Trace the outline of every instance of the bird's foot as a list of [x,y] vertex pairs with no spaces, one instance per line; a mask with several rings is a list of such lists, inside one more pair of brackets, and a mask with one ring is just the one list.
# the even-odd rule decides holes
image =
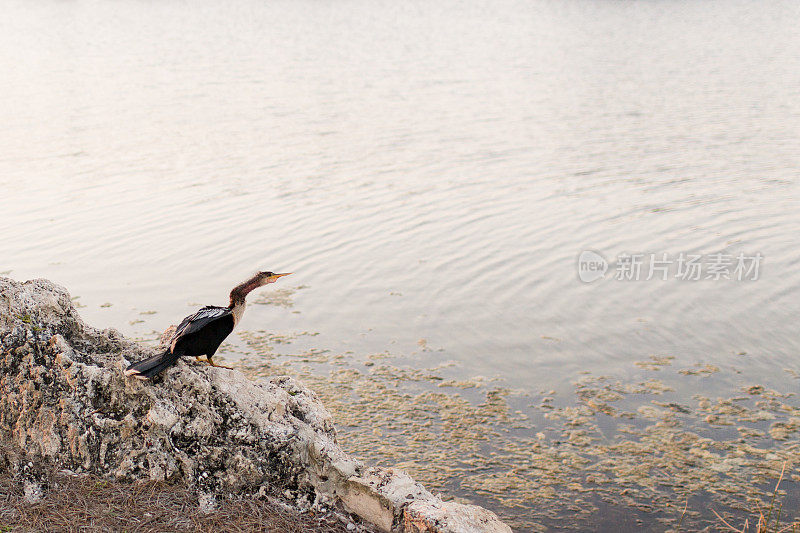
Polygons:
[[217,364],[212,361],[214,360],[209,359],[208,362],[209,365],[216,368],[220,368],[224,369],[233,370],[233,368],[228,366],[220,365]]

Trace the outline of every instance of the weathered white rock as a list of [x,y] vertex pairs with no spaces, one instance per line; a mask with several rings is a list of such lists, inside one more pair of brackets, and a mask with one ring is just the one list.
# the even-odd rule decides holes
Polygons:
[[331,416],[314,393],[289,376],[254,382],[237,372],[180,361],[152,383],[124,377],[123,371],[129,363],[152,355],[152,349],[126,339],[114,329],[100,331],[85,324],[78,315],[66,290],[44,279],[22,283],[0,277],[0,441],[7,452],[1,460],[30,487],[31,499],[51,468],[129,480],[146,479],[178,481],[198,491],[211,511],[217,496],[282,492],[300,506],[327,504],[339,505],[386,531],[435,532],[467,532],[511,531],[492,513],[479,507],[443,502],[398,469],[365,468],[340,450]]
[[26,479],[23,483],[23,491],[24,501],[29,504],[39,503],[42,499],[44,495],[41,485],[35,482]]
[[427,532],[452,533],[474,533],[510,531],[510,528],[501,522],[494,513],[478,506],[461,504],[427,499],[419,499],[409,503],[404,509],[403,516],[403,531],[418,533]]

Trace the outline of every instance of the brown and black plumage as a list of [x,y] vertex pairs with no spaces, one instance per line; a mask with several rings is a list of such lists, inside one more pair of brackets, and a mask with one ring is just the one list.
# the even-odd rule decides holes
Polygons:
[[213,363],[212,357],[220,345],[233,330],[243,315],[246,297],[252,290],[275,281],[289,273],[277,274],[270,272],[260,272],[235,287],[230,293],[230,301],[228,307],[207,306],[188,316],[178,325],[169,341],[167,349],[163,353],[130,365],[124,374],[141,379],[149,379],[155,376],[173,364],[182,356],[191,356],[198,357],[205,354],[210,365],[219,366]]

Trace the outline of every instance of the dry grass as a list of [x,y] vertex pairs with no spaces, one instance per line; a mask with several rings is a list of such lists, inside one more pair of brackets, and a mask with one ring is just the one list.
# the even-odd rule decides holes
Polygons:
[[[720,526],[722,529],[739,533],[748,533],[752,531],[754,533],[795,533],[800,532],[800,521],[794,521],[791,523],[781,526],[780,521],[782,508],[782,504],[778,503],[777,510],[775,506],[780,485],[784,478],[786,468],[788,461],[783,464],[781,472],[771,497],[770,504],[766,511],[758,507],[756,515],[757,519],[754,524],[755,528],[751,530],[751,524],[747,518],[740,528],[734,527],[714,510],[711,510],[724,527]],[[775,519],[773,523],[773,515]]]
[[134,532],[212,532],[216,531],[237,532],[311,532],[330,533],[347,531],[345,525],[333,514],[314,516],[283,507],[279,502],[267,500],[244,500],[223,502],[216,511],[206,514],[200,513],[197,496],[185,489],[163,483],[116,483],[88,476],[74,476],[54,475],[48,484],[51,488],[40,502],[31,505],[25,502],[22,484],[3,473],[0,477],[0,531],[95,532],[119,531]]

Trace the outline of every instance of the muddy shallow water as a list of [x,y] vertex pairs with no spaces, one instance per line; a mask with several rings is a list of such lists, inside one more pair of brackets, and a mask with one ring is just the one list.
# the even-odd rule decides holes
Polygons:
[[[637,2],[574,0],[401,2],[350,0],[330,4],[301,1],[184,2],[6,1],[0,35],[3,83],[0,89],[0,270],[17,279],[44,276],[68,286],[87,321],[147,340],[200,305],[225,303],[229,288],[258,268],[296,273],[251,300],[241,335],[232,338],[222,356],[265,372],[290,371],[316,383],[343,423],[342,437],[354,451],[387,463],[402,460],[409,469],[450,496],[481,501],[526,529],[583,523],[666,529],[688,499],[686,520],[706,521],[771,483],[795,443],[798,337],[800,270],[798,183],[800,121],[798,3],[789,0]],[[591,252],[592,265],[606,268],[604,277],[590,282],[578,270],[581,252]],[[702,270],[694,281],[681,259],[699,255]],[[737,270],[739,257],[759,259],[758,272]],[[782,486],[791,493],[795,470],[788,470]],[[637,272],[624,266],[634,256],[642,261]]]

